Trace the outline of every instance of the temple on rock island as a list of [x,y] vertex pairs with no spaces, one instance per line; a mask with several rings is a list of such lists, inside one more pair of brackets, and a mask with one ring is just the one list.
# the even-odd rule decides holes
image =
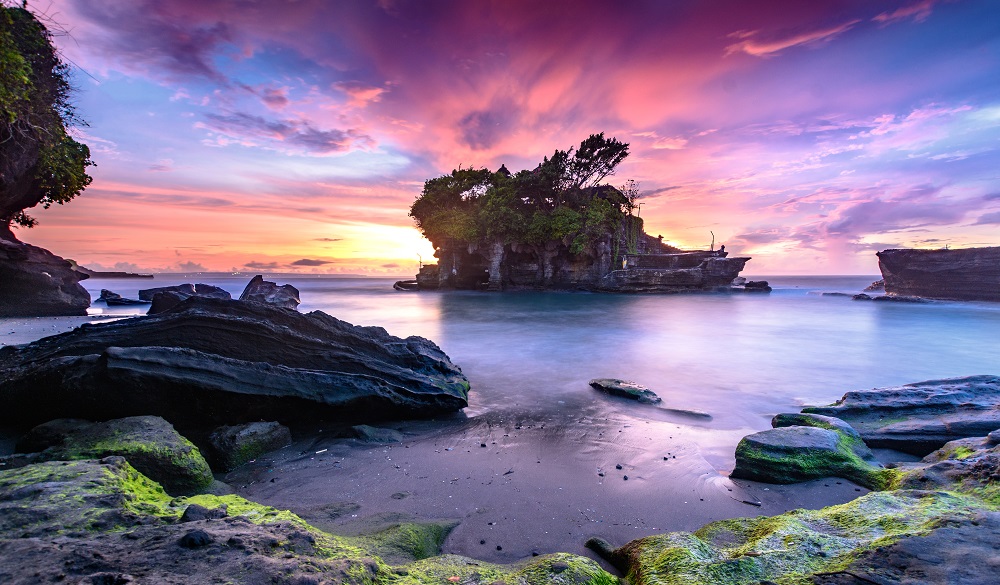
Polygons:
[[746,283],[738,276],[750,257],[730,257],[724,248],[685,252],[645,233],[643,221],[639,216],[641,193],[636,182],[630,180],[618,188],[602,182],[628,154],[628,145],[600,134],[591,135],[575,149],[557,150],[532,169],[512,173],[503,165],[497,171],[461,167],[448,174],[428,180],[409,211],[417,226],[434,247],[438,264],[422,266],[415,280],[397,282],[395,288],[402,290],[468,289],[472,290],[559,289],[616,292],[667,292],[737,290],[768,291],[766,283]]

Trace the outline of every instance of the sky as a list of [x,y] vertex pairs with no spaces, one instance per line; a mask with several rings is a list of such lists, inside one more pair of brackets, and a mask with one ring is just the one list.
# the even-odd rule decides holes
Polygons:
[[95,269],[410,275],[434,253],[407,213],[426,180],[462,167],[525,169],[599,131],[631,144],[631,154],[608,182],[639,181],[647,232],[683,248],[700,249],[724,243],[731,255],[752,256],[746,274],[878,274],[876,251],[896,247],[938,248],[1000,245],[1000,3],[995,0],[655,1],[301,0],[30,0],[28,7],[61,31],[54,40],[73,70],[77,111],[89,124],[73,132],[92,149],[94,183],[71,203],[34,213],[41,225],[17,236]]

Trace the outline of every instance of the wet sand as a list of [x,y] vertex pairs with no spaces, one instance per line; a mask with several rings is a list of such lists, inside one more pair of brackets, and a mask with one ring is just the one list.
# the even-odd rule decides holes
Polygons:
[[339,534],[364,533],[404,521],[440,521],[457,523],[442,550],[486,561],[509,562],[533,555],[561,551],[596,557],[583,546],[588,537],[600,536],[617,546],[642,536],[678,530],[693,530],[716,519],[777,514],[796,508],[818,508],[847,501],[869,491],[837,477],[784,487],[730,479],[703,459],[682,422],[651,421],[607,411],[605,399],[588,405],[551,413],[493,412],[476,417],[387,425],[404,433],[402,443],[373,444],[352,438],[330,437],[336,429],[299,430],[295,444],[252,462],[224,477],[241,496],[270,505],[292,510],[320,528]]
[[125,317],[125,315],[89,315],[76,317],[26,317],[0,318],[0,347],[29,343],[41,338],[69,331],[84,324],[114,321]]

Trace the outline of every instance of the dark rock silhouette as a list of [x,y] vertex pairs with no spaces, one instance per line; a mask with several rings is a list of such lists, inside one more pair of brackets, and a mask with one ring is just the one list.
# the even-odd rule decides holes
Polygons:
[[247,285],[240,297],[241,301],[265,304],[283,308],[296,310],[300,303],[299,292],[295,287],[289,284],[281,285],[268,281],[263,280],[262,275],[256,275]]
[[119,306],[142,305],[150,304],[148,301],[124,298],[119,294],[107,289],[102,289],[98,300],[104,302],[109,306]]
[[90,295],[78,282],[88,277],[75,271],[71,263],[42,248],[0,237],[0,317],[57,316],[83,316],[90,305]]
[[233,297],[225,290],[217,286],[199,283],[195,284],[186,283],[179,285],[153,288],[140,290],[138,294],[140,300],[152,301],[157,293],[178,293],[184,298],[195,296],[214,298],[229,299]]
[[186,299],[194,296],[219,299],[232,299],[231,294],[223,289],[214,285],[185,283],[180,285],[139,290],[139,299],[151,301],[151,305],[147,314],[154,314],[161,313],[175,306]]
[[397,338],[378,327],[357,327],[318,311],[304,314],[257,303],[192,297],[163,313],[107,323],[91,324],[23,346],[0,348],[0,421],[21,425],[40,423],[54,418],[74,417],[98,420],[143,414],[159,414],[179,427],[241,423],[264,419],[283,422],[334,419],[361,422],[368,419],[438,415],[466,407],[469,381],[434,343],[421,337]]

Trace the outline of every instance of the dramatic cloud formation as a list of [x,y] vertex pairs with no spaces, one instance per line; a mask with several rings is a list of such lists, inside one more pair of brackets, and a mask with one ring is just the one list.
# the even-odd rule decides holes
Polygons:
[[357,1],[246,2],[242,0],[56,0],[44,10],[72,34],[55,39],[66,56],[77,65],[78,110],[91,126],[73,131],[95,154],[94,182],[81,199],[37,214],[43,225],[24,237],[86,264],[112,266],[127,249],[139,265],[175,268],[175,250],[209,270],[245,269],[404,274],[433,251],[412,227],[406,211],[425,181],[460,165],[521,170],[597,131],[631,143],[631,154],[611,182],[638,181],[644,193],[642,213],[649,231],[678,246],[707,247],[712,233],[734,253],[752,255],[751,272],[875,272],[878,246],[1000,244],[995,228],[1000,199],[995,197],[1000,143],[1000,6],[991,0],[889,0],[656,2],[623,4],[609,0]]

